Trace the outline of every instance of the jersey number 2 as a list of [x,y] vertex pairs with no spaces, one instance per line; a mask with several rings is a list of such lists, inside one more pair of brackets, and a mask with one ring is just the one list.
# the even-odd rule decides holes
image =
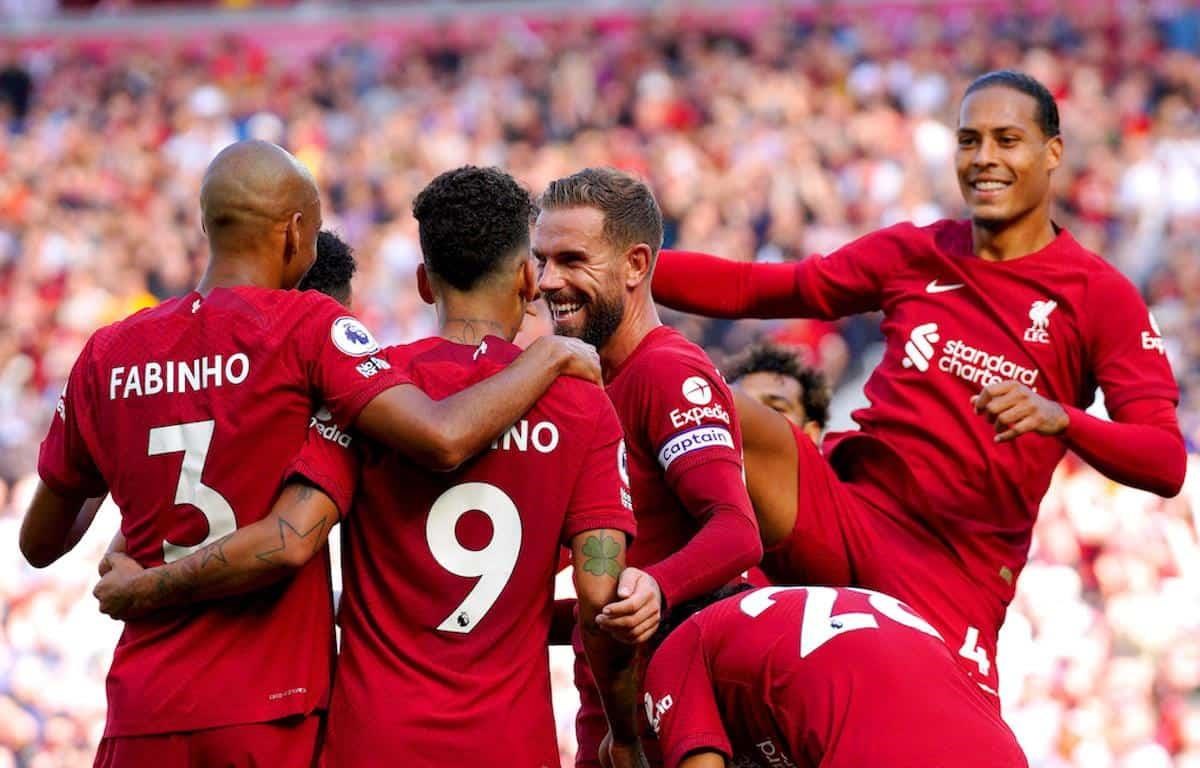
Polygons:
[[[453,575],[479,579],[466,597],[437,627],[441,631],[463,634],[470,633],[494,605],[510,579],[518,558],[522,537],[521,519],[515,503],[502,489],[487,483],[469,482],[452,487],[441,494],[432,505],[426,523],[426,539],[432,555],[439,564]],[[457,525],[462,516],[471,511],[477,511],[487,516],[494,532],[490,541],[482,550],[472,550],[463,546],[457,537]]]
[[148,455],[153,456],[180,452],[184,454],[174,500],[177,505],[191,504],[202,513],[208,523],[208,534],[202,542],[192,546],[183,546],[164,540],[162,545],[164,563],[174,562],[233,532],[236,528],[236,519],[231,505],[218,491],[204,484],[201,479],[210,447],[215,425],[215,420],[207,420],[153,428],[149,432]]
[[[772,596],[782,591],[801,590],[807,592],[802,621],[800,657],[804,658],[835,637],[847,632],[864,629],[877,629],[879,625],[875,614],[864,612],[848,612],[834,615],[833,610],[838,594],[835,589],[827,587],[772,587],[755,590],[740,601],[740,609],[750,617],[757,617],[776,603]],[[850,588],[854,591],[867,595],[869,604],[874,610],[895,622],[941,639],[940,634],[923,619],[910,611],[897,598],[864,589]]]

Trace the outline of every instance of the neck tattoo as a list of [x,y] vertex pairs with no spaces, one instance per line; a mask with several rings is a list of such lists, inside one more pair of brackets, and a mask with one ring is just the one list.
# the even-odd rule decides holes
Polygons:
[[443,334],[449,340],[468,345],[477,345],[487,334],[495,335],[501,338],[507,338],[508,330],[500,323],[492,320],[473,318],[448,318],[444,325]]

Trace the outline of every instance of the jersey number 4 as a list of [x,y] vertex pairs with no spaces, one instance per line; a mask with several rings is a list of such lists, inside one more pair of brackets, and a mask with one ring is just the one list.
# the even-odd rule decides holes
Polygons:
[[[440,495],[432,505],[426,523],[426,537],[431,554],[440,565],[452,574],[478,580],[466,597],[437,627],[441,631],[463,634],[470,633],[495,604],[511,576],[518,559],[522,537],[521,519],[515,503],[502,489],[487,483],[469,482],[452,487]],[[487,516],[492,526],[493,534],[489,543],[481,550],[468,549],[458,540],[457,525],[462,516],[475,510]]]
[[183,457],[174,500],[177,505],[192,505],[202,513],[208,523],[208,535],[198,544],[187,547],[164,540],[162,545],[164,562],[169,563],[182,558],[233,532],[236,528],[236,519],[231,505],[218,491],[204,484],[201,480],[210,447],[215,425],[215,420],[207,420],[153,428],[149,431],[148,455],[152,456],[182,452]]
[[[740,601],[740,609],[751,617],[758,617],[776,602],[771,598],[780,592],[803,589],[807,594],[802,621],[800,657],[804,658],[835,637],[855,630],[880,628],[877,617],[874,613],[860,612],[832,613],[838,594],[837,590],[827,587],[772,587],[755,590]],[[884,594],[856,588],[852,590],[867,595],[869,604],[875,611],[897,623],[928,634],[941,640],[940,634],[930,625],[903,605],[899,600]]]

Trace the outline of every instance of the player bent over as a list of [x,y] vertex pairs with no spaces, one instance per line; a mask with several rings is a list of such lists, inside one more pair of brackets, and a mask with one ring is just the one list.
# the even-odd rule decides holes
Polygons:
[[[987,700],[980,696],[934,628],[893,597],[867,590],[824,587],[770,587],[737,593],[704,608],[675,626],[653,656],[645,679],[644,710],[659,739],[667,768],[725,768],[729,765],[766,768],[860,768],[871,765],[892,768],[1022,768],[1028,764],[1014,736]],[[680,614],[689,615],[697,606],[690,605]]]

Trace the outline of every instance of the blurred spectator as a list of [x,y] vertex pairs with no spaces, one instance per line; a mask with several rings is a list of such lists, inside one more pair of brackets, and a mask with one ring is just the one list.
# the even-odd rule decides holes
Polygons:
[[[715,18],[691,11],[589,21],[506,18],[396,37],[348,28],[335,46],[261,46],[233,35],[190,44],[123,40],[117,45],[0,46],[0,413],[0,677],[0,766],[87,765],[104,723],[103,672],[120,626],[100,616],[90,595],[96,561],[116,523],[110,508],[67,560],[41,573],[25,567],[14,545],[41,436],[72,362],[91,329],[194,286],[206,257],[196,201],[200,177],[209,159],[229,141],[254,135],[284,144],[313,169],[321,186],[325,220],[357,249],[356,308],[388,343],[431,334],[435,317],[413,289],[419,250],[410,199],[434,174],[463,163],[504,165],[534,190],[585,165],[610,164],[644,174],[660,196],[669,244],[747,260],[784,261],[830,250],[868,230],[906,219],[924,223],[962,211],[952,165],[957,97],[975,74],[997,67],[1022,67],[1046,82],[1060,99],[1067,160],[1056,175],[1057,221],[1124,270],[1146,293],[1182,386],[1181,420],[1193,450],[1200,436],[1200,13],[1168,3],[1089,5],[1087,14],[1002,12],[954,3],[917,9],[886,2],[870,13],[760,11]],[[1193,472],[1181,497],[1167,502],[1115,486],[1078,462],[1067,461],[1047,498],[1006,631],[1000,664],[1006,712],[1035,766],[1200,767],[1200,478]],[[838,382],[854,387],[879,335],[873,318],[794,323],[716,322],[671,314],[667,317],[721,359],[764,334],[795,345]],[[566,761],[573,751],[568,655],[556,655],[556,691]],[[548,332],[544,313],[529,320],[525,338]]]

